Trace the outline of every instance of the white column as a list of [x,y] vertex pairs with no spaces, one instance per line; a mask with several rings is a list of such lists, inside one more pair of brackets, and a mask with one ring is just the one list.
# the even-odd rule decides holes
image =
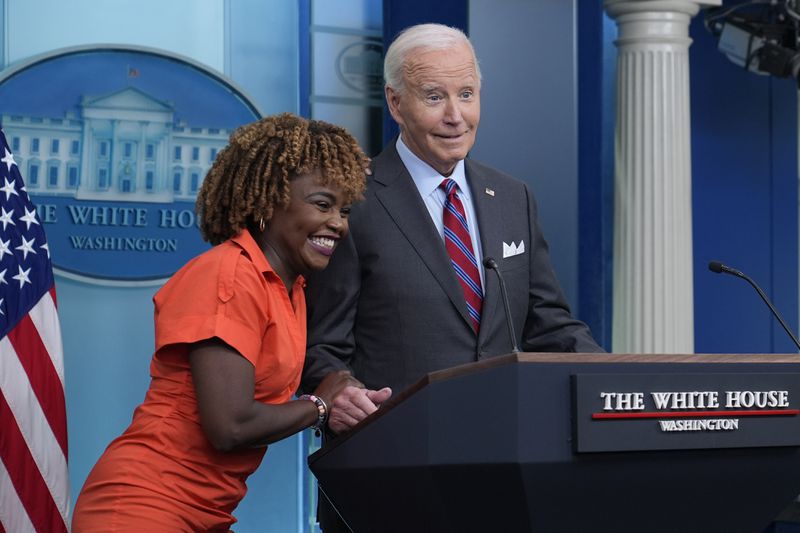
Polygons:
[[689,80],[688,29],[691,18],[698,12],[701,3],[690,0],[604,0],[605,9],[618,24],[617,100],[615,146],[615,190],[613,312],[612,350],[619,353],[693,353],[694,347],[691,182]]

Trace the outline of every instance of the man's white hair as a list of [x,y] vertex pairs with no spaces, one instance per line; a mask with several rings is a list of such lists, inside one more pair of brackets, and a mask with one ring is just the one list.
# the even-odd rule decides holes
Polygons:
[[478,83],[480,87],[481,75],[480,70],[473,46],[465,34],[459,29],[440,24],[428,23],[412,26],[402,31],[392,43],[386,53],[384,61],[384,75],[385,85],[400,93],[404,92],[403,68],[411,52],[423,52],[453,48],[463,43],[466,44],[472,55],[478,79]]

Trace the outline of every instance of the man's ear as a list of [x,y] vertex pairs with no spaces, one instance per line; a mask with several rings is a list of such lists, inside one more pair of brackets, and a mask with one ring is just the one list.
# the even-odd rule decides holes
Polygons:
[[396,90],[389,86],[385,86],[385,97],[389,111],[394,120],[400,125],[404,124],[403,123],[398,109],[401,96]]

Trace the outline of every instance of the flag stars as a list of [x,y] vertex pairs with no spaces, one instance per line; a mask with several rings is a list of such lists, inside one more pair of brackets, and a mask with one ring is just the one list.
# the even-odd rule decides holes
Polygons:
[[9,250],[10,244],[10,238],[8,241],[4,241],[0,238],[0,259],[1,261],[3,257],[5,254],[12,255],[13,257],[13,253]]
[[18,288],[22,289],[26,283],[31,284],[31,279],[30,281],[29,275],[31,268],[23,270],[21,266],[18,266],[19,273],[11,278],[19,281],[20,287]]
[[23,260],[27,259],[28,253],[36,254],[37,252],[33,249],[33,245],[35,241],[35,238],[33,238],[29,241],[26,240],[24,236],[21,236],[22,244],[14,249],[19,250],[23,253]]
[[5,316],[4,307],[4,299],[2,298],[0,298],[0,316]]
[[48,244],[45,242],[44,244],[40,246],[40,248],[45,250],[47,254],[48,260],[50,259],[50,253]]
[[24,207],[25,215],[18,219],[26,223],[26,229],[30,231],[31,224],[39,225],[36,215],[35,209],[28,211],[28,207]]
[[0,207],[0,221],[3,225],[3,230],[6,230],[8,224],[16,225],[11,218],[15,210],[6,211],[4,208]]
[[0,271],[0,285],[7,285],[8,283],[5,278],[7,271],[7,269],[2,269],[4,270]]
[[15,185],[11,182],[9,182],[8,178],[4,178],[5,184],[3,187],[0,187],[0,192],[4,192],[6,195],[6,200],[8,200],[11,195],[15,195],[19,196],[19,194],[16,190]]
[[13,155],[7,148],[4,148],[5,152],[5,156],[1,159],[0,160],[1,161],[6,164],[8,171],[10,171],[12,165],[16,165]]

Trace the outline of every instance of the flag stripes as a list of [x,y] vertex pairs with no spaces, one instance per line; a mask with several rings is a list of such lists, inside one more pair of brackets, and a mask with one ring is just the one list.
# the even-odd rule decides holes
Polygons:
[[65,412],[66,413],[63,385],[44,345],[30,316],[25,316],[7,336],[14,350],[17,354],[44,417],[47,421],[61,449],[63,455],[67,456],[67,432]]
[[[4,430],[0,436],[0,457],[17,485],[14,473],[19,469],[20,477],[28,477],[28,487],[37,478],[47,492],[43,495],[36,491],[32,493],[20,492],[20,497],[26,504],[30,500],[37,505],[45,499],[54,502],[51,493],[62,496],[54,504],[63,522],[67,519],[69,507],[68,478],[62,474],[67,471],[66,457],[41,405],[37,400],[20,357],[7,336],[0,341],[0,386],[3,396],[3,404],[7,412],[0,415],[0,426]],[[18,440],[13,440],[11,435],[17,435]],[[27,476],[23,476],[22,472],[27,472]],[[51,531],[49,528],[40,531]],[[6,458],[14,458],[7,462]]]
[[52,362],[54,369],[57,373],[63,389],[64,380],[63,369],[63,350],[62,341],[60,333],[60,325],[58,319],[55,286],[52,286],[49,290],[29,313],[29,315],[35,326],[41,340]]
[[[39,464],[31,453],[31,437],[35,439],[36,432],[27,438],[23,434],[24,429],[19,426],[13,412],[13,407],[4,395],[0,390],[0,426],[3,430],[0,440],[0,457],[14,457],[14,461],[3,462],[13,489],[17,494],[26,513],[10,512],[8,526],[10,531],[17,531],[14,523],[24,524],[24,513],[34,527],[35,531],[53,533],[66,532],[67,509],[60,509],[53,499],[51,489],[46,482],[46,476],[31,475],[32,472],[42,471]],[[4,346],[0,340],[0,350],[4,350]],[[7,519],[3,515],[2,519],[5,524]],[[44,464],[45,468],[49,469],[50,465]],[[29,416],[26,412],[25,417]]]
[[[0,461],[0,533],[5,533],[4,524],[6,524],[9,531],[21,533],[34,533],[35,529],[26,513],[11,512],[12,509],[21,509],[23,507],[16,490],[6,469],[2,461]],[[0,391],[0,404],[3,404],[2,395]],[[2,407],[0,407],[0,420],[2,417]]]

